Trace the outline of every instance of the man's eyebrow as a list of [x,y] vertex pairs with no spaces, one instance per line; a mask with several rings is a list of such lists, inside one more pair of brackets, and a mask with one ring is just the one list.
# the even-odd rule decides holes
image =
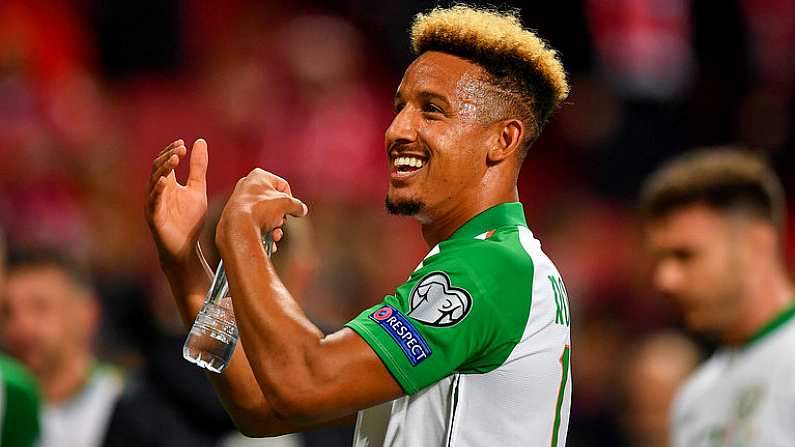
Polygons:
[[[450,102],[445,95],[429,90],[422,90],[417,93],[417,97],[422,100],[426,100],[436,99],[443,102],[445,105],[449,106]],[[405,102],[405,99],[401,90],[396,92],[394,99],[394,104],[401,104]]]
[[437,99],[443,101],[447,105],[451,104],[445,95],[428,90],[423,90],[418,93],[419,98],[427,100],[430,99]]

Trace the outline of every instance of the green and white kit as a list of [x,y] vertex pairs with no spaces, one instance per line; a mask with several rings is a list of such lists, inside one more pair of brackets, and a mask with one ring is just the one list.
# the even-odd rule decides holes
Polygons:
[[570,318],[567,294],[559,273],[527,227],[521,203],[505,203],[487,210],[467,222],[448,239],[434,246],[407,281],[381,303],[363,312],[347,325],[365,339],[405,391],[407,396],[359,412],[353,446],[564,446],[566,441],[571,399],[570,340]]
[[121,371],[112,366],[97,363],[93,365],[85,384],[73,395],[67,401],[45,404],[42,413],[42,438],[38,447],[55,447],[68,446],[97,447],[103,445],[105,435],[118,400],[124,388],[124,377]]
[[38,388],[34,378],[17,362],[0,353],[0,447],[31,447],[37,442],[40,430],[40,422],[39,417],[40,405]]
[[742,346],[721,348],[689,378],[676,397],[672,411],[672,445],[676,447],[730,447],[751,446],[782,447],[795,445],[795,354],[795,306],[764,326],[752,339]]

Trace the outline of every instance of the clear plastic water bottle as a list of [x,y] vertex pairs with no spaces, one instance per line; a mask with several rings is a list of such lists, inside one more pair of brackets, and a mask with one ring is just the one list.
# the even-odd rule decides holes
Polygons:
[[[236,323],[228,283],[222,261],[220,261],[214,275],[213,280],[202,308],[198,314],[183,346],[183,358],[201,367],[217,373],[222,372],[231,359],[239,338],[239,333]],[[270,232],[263,239],[263,244],[269,258],[272,251],[272,240]]]

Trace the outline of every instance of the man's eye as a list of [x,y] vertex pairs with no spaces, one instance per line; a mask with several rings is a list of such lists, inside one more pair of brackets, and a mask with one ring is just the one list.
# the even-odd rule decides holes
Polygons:
[[671,253],[672,257],[678,261],[682,262],[686,262],[692,260],[695,254],[690,250],[684,249],[676,249]]
[[425,106],[424,111],[430,113],[443,113],[443,110],[439,107],[431,103],[430,103]]
[[394,113],[396,114],[400,113],[400,111],[404,108],[404,104],[400,103],[399,104],[395,104],[394,109]]

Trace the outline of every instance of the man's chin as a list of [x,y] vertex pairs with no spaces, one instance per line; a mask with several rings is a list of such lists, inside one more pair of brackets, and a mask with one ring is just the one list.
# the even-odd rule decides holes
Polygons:
[[415,216],[423,210],[424,204],[418,200],[406,199],[394,199],[389,196],[387,196],[385,200],[385,206],[388,212],[393,215],[411,216]]
[[722,328],[716,325],[714,321],[705,320],[704,318],[694,315],[684,315],[684,321],[685,325],[689,331],[698,336],[710,340],[720,340],[724,334]]

